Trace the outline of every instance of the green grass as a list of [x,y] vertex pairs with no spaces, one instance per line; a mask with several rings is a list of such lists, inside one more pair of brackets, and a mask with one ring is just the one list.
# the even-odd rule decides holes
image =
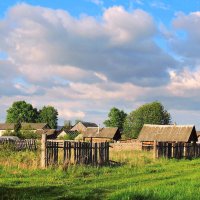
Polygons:
[[[34,157],[34,162],[30,159],[24,160],[24,157],[28,157],[29,153],[27,152],[20,152],[13,155],[7,156],[7,160],[13,158],[13,161],[9,165],[2,162],[2,155],[0,159],[0,199],[76,199],[125,199],[136,199],[140,200],[145,199],[155,200],[162,199],[200,199],[200,179],[200,159],[188,160],[164,160],[166,159],[155,160],[151,159],[151,155],[147,153],[131,152],[111,153],[111,157],[113,160],[120,161],[124,164],[120,166],[104,167],[99,168],[82,166],[67,166],[64,171],[61,166],[56,169],[52,168],[47,170],[37,169],[37,153],[29,156]],[[26,162],[31,162],[33,166],[29,164],[25,165]]]

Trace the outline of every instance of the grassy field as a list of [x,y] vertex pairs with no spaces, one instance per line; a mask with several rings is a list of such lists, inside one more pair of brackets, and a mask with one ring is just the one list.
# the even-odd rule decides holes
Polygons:
[[151,159],[151,154],[143,152],[130,151],[122,152],[111,152],[111,160],[120,161],[121,165],[116,165],[98,168],[82,166],[61,166],[55,169],[51,168],[46,170],[37,169],[39,164],[38,154],[28,152],[10,153],[7,151],[0,151],[0,195],[1,199],[74,199],[127,199],[136,199],[140,200],[145,199],[150,199],[154,200],[163,199],[200,199],[200,179],[200,159],[188,160],[167,160],[163,159],[155,160]]

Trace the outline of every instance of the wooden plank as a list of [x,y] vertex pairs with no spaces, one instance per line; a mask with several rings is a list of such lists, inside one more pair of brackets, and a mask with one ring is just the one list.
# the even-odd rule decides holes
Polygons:
[[46,134],[42,134],[41,145],[41,166],[42,168],[46,168],[47,167],[46,158],[46,145],[47,139]]

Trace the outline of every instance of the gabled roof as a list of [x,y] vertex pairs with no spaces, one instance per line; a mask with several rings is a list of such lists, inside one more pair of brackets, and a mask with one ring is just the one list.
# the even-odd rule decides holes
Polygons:
[[21,123],[21,129],[33,129],[31,130],[43,129],[49,124],[46,123]]
[[79,122],[81,123],[86,127],[98,127],[98,125],[94,123],[90,122]]
[[0,123],[0,130],[14,130],[15,123],[14,125],[14,123]]
[[169,142],[184,142],[197,141],[197,136],[196,132],[195,127],[194,125],[153,125],[145,124],[141,130],[138,139],[141,141],[152,141]]
[[45,130],[41,129],[38,129],[38,131],[37,129],[35,133],[38,134],[44,134],[51,135],[55,134],[56,130],[54,129],[43,129]]
[[116,127],[109,127],[99,128],[99,131],[97,126],[97,128],[95,127],[90,127],[83,133],[83,137],[92,138],[106,138],[113,139],[115,135],[119,129]]

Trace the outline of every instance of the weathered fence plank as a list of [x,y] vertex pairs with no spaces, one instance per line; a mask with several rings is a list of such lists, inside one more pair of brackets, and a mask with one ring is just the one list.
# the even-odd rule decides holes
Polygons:
[[144,144],[144,147],[141,148],[144,150],[148,149],[153,149],[153,157],[156,158],[164,157],[167,158],[174,158],[178,159],[185,158],[189,159],[192,158],[200,157],[200,144],[194,143],[190,143],[176,142],[172,143],[164,142],[157,142],[155,140],[153,144],[151,144],[152,147],[149,147],[150,145]]

